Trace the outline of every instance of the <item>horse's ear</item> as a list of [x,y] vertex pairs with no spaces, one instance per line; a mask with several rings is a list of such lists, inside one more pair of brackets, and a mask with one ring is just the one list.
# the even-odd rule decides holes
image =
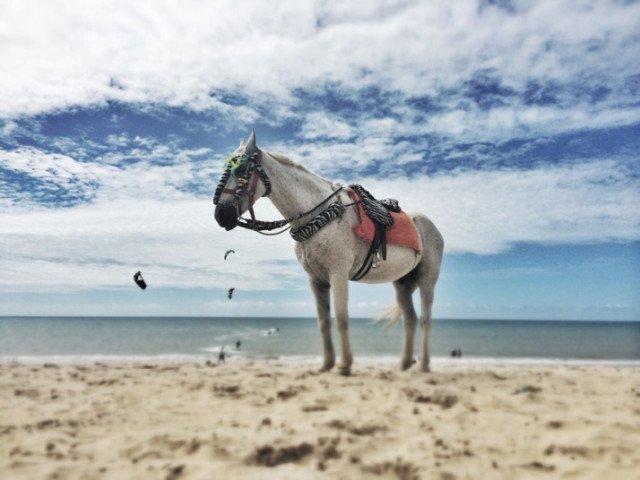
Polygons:
[[255,133],[252,129],[245,143],[245,153],[250,156],[255,152],[257,148],[256,145]]

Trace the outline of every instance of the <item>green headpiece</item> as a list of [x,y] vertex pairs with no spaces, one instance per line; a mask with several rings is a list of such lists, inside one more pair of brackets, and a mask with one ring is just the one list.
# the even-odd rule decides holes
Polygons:
[[236,177],[242,177],[245,175],[247,167],[252,156],[256,152],[255,135],[253,129],[244,145],[244,152],[228,157],[224,165],[224,170],[229,169],[232,175]]

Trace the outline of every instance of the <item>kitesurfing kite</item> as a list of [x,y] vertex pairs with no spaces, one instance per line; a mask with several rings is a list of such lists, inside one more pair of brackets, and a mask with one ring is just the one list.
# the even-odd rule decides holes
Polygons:
[[230,249],[226,251],[224,255],[224,259],[226,260],[228,255],[231,253],[235,253],[235,251],[231,249]]
[[233,287],[229,289],[227,294],[228,298],[228,299],[232,299],[233,293],[235,289],[235,287]]
[[133,278],[135,282],[142,290],[146,289],[147,285],[145,281],[142,276],[141,271],[137,271],[133,276]]

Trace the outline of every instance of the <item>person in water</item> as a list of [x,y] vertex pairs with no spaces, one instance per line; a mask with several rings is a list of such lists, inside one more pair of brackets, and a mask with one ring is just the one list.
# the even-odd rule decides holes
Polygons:
[[241,341],[239,340],[237,340],[235,346],[236,346],[236,350],[240,350],[241,346]]
[[225,356],[224,347],[221,347],[218,357],[218,362],[220,363],[224,363],[225,361]]
[[451,351],[451,357],[460,358],[462,357],[462,350],[459,348],[458,348]]

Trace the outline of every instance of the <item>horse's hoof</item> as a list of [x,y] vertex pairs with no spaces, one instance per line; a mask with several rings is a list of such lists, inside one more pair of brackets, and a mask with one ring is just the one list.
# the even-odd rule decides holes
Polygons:
[[413,363],[414,362],[408,361],[402,361],[400,364],[400,369],[401,371],[405,371],[409,369]]
[[319,370],[320,373],[328,372],[329,371],[333,368],[335,364],[334,362],[329,362],[331,363],[324,363],[322,367]]
[[430,367],[429,365],[421,365],[420,370],[424,373],[429,373],[431,372]]
[[349,366],[341,366],[339,370],[340,375],[345,376],[350,376],[351,374],[351,367]]

